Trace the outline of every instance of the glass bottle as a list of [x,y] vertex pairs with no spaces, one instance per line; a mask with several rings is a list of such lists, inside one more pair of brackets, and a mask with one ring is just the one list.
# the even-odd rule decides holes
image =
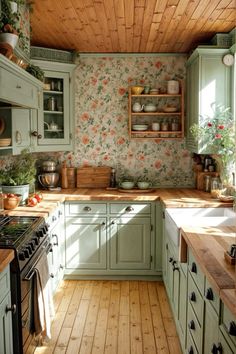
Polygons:
[[110,182],[110,186],[111,188],[115,188],[116,186],[116,171],[113,167],[111,171]]

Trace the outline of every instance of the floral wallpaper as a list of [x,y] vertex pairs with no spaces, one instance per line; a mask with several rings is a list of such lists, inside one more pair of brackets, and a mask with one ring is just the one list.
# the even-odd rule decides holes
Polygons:
[[[116,168],[118,181],[124,177],[132,177],[136,179],[149,179],[155,186],[166,187],[182,186],[190,187],[194,186],[191,154],[185,149],[185,140],[130,140],[128,133],[128,86],[137,84],[148,85],[152,87],[162,87],[166,85],[166,81],[172,79],[185,79],[185,70],[186,56],[182,55],[138,56],[89,56],[82,55],[78,60],[78,65],[75,72],[75,147],[73,152],[48,153],[47,157],[52,157],[60,163],[64,160],[76,167],[83,165],[107,165]],[[45,154],[38,154],[38,158],[46,158]]]

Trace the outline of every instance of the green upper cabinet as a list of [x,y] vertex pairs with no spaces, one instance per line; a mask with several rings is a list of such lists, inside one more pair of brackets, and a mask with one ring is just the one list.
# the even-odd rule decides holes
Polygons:
[[187,62],[187,85],[186,96],[187,94],[186,113],[187,117],[186,122],[186,130],[187,146],[190,151],[198,153],[213,153],[206,145],[204,145],[200,142],[196,142],[193,138],[189,130],[193,124],[200,124],[202,117],[212,116],[213,112],[211,105],[213,104],[225,106],[223,107],[231,107],[231,90],[233,82],[232,77],[233,67],[225,65],[222,60],[224,55],[230,52],[226,49],[207,48],[203,48],[198,47],[191,55]]
[[38,66],[43,69],[45,74],[43,91],[41,105],[41,109],[33,113],[32,128],[32,134],[34,142],[34,147],[36,151],[65,151],[72,150],[73,146],[74,130],[74,100],[73,71],[76,65],[72,64],[58,63],[40,60],[32,60],[33,64]]

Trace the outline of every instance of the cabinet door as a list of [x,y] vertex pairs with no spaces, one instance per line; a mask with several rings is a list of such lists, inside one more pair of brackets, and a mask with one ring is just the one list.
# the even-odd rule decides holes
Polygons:
[[62,266],[61,247],[62,249],[61,242],[61,226],[59,222],[53,229],[51,232],[51,236],[50,234],[51,240],[52,248],[48,255],[49,267],[49,272],[50,270],[52,288],[53,292],[55,292],[59,283],[63,276]]
[[98,217],[94,216],[93,218],[66,218],[66,255],[65,253],[66,261],[66,269],[106,269],[106,218],[102,217]]
[[214,352],[213,349],[218,347],[218,343],[219,339],[218,340],[219,334],[219,329],[218,331],[219,325],[219,319],[216,313],[209,303],[207,301],[205,304],[204,321],[203,342],[203,354],[216,353],[216,348]]
[[12,323],[11,312],[6,312],[6,308],[10,306],[11,302],[10,293],[8,293],[8,294],[3,300],[0,304],[0,353],[2,354],[6,354],[13,353],[12,342]]
[[22,149],[31,147],[30,146],[30,110],[26,109],[12,109],[12,138],[13,154],[18,154],[20,153]]
[[151,223],[150,218],[140,218],[136,217],[130,218],[126,217],[122,218],[111,219],[110,226],[110,239],[111,261],[111,265],[110,263],[112,269],[126,269],[130,270],[141,269],[151,269]]
[[187,319],[187,278],[180,266],[179,271],[179,292],[178,311],[178,319],[180,331],[179,336],[180,334],[180,339],[182,346],[182,348],[185,348],[186,329]]

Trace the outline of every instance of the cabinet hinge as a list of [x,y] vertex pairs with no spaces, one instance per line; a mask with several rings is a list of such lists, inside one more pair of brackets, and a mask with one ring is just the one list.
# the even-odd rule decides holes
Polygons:
[[162,211],[162,218],[165,219],[165,213],[166,212]]
[[151,264],[153,260],[153,256],[151,255],[150,255],[150,260]]
[[151,223],[150,228],[150,230],[153,231],[153,225]]

